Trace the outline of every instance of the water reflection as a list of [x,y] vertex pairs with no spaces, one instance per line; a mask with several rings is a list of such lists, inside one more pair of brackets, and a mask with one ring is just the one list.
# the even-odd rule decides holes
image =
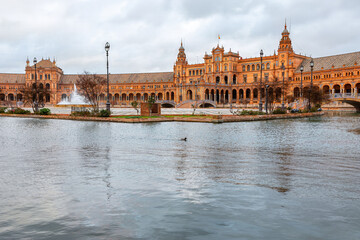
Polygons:
[[[302,119],[223,124],[164,123],[150,124],[127,124],[5,118],[0,118],[1,130],[0,147],[0,189],[2,196],[0,200],[0,239],[8,239],[180,239],[295,239],[307,238],[326,239],[356,239],[359,234],[360,197],[360,168],[358,144],[360,136],[350,131],[359,128],[360,116],[325,116],[317,119]],[[179,141],[183,137],[188,137],[188,142]]]

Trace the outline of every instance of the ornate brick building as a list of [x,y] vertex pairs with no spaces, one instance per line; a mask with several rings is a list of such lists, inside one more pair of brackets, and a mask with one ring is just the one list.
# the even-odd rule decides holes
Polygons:
[[[277,52],[270,56],[251,58],[242,58],[238,52],[226,51],[218,45],[212,49],[211,54],[205,53],[202,64],[188,64],[185,52],[182,42],[172,72],[128,74],[110,74],[110,101],[113,106],[129,106],[133,100],[143,101],[152,95],[165,105],[177,107],[189,107],[194,104],[205,106],[222,106],[227,107],[231,104],[241,107],[245,105],[255,107],[260,101],[264,102],[265,92],[265,86],[270,86],[268,92],[273,95],[280,105],[283,95],[292,95],[295,100],[299,98],[304,87],[309,87],[311,80],[311,71],[310,64],[311,58],[295,53],[293,49],[289,31],[285,25],[279,44]],[[333,96],[342,96],[357,97],[360,90],[360,52],[354,52],[345,54],[317,58],[313,59],[314,66],[312,71],[313,87]],[[55,104],[65,98],[69,98],[78,76],[64,74],[61,68],[57,66],[55,60],[43,59],[37,65],[36,71],[39,87],[50,88],[50,94],[45,96],[47,104]],[[26,63],[25,74],[0,74],[0,101],[7,103],[13,103],[21,101],[22,97],[19,90],[26,85],[30,86],[34,83],[35,69],[27,59]],[[105,103],[105,92],[98,97]]]

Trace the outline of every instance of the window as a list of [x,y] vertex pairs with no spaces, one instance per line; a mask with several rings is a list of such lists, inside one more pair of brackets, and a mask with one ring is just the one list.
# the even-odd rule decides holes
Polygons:
[[254,82],[257,82],[257,74],[254,74],[253,76]]
[[247,75],[243,75],[243,82],[246,83],[247,81]]
[[245,71],[246,69],[245,65],[242,66],[242,71]]
[[250,65],[247,65],[247,71],[250,71]]
[[225,67],[225,71],[227,71],[227,65],[225,65],[224,69]]
[[255,69],[255,65],[252,65],[252,71],[256,70]]
[[191,76],[191,70],[189,70],[189,76]]
[[267,63],[266,65],[266,69],[270,69],[270,63]]
[[209,66],[209,72],[211,72],[211,66]]
[[42,80],[42,75],[40,75],[40,80]]
[[260,65],[258,63],[256,66],[256,70],[259,70],[260,69]]

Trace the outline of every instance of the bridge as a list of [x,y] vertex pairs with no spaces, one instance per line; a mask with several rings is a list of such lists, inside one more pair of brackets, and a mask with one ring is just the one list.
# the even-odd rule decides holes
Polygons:
[[194,106],[203,108],[212,107],[216,108],[216,102],[211,100],[196,100],[198,101],[192,100],[186,100],[176,105],[176,108],[193,108]]
[[176,107],[176,105],[175,101],[169,100],[160,100],[156,101],[156,103],[160,103],[162,107],[169,108]]
[[351,105],[356,108],[356,112],[360,113],[360,95],[356,94],[346,93],[336,93],[332,95],[331,99],[335,101],[343,102]]

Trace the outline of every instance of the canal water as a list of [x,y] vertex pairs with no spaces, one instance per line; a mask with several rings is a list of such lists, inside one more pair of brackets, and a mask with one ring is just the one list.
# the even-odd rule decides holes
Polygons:
[[[0,118],[0,239],[208,239],[360,239],[360,115],[328,116],[300,119],[218,124],[198,123],[163,123],[133,124],[14,118]],[[185,136],[188,141],[181,141]]]

